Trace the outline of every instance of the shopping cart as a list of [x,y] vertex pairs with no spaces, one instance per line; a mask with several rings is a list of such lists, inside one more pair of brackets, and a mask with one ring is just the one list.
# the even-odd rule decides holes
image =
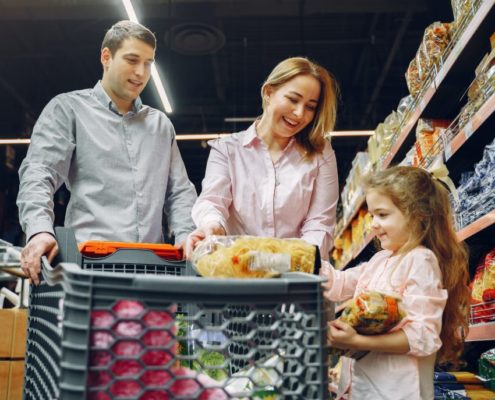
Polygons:
[[[61,371],[62,312],[64,293],[63,287],[59,284],[49,285],[42,274],[40,278],[40,285],[31,287],[26,348],[26,358],[24,380],[24,400],[56,399],[60,398],[59,380]],[[158,275],[162,274],[179,275],[191,273],[186,263],[175,259],[167,259],[157,256],[154,252],[140,249],[120,249],[109,255],[93,254],[86,256],[80,251],[72,229],[57,227],[55,230],[59,247],[59,253],[54,261],[55,265],[62,262],[68,262],[78,264],[83,269],[93,271],[117,272],[131,274],[147,274]]]
[[[81,263],[59,263],[54,269],[48,264],[43,267],[44,284],[51,288],[58,287],[59,298],[64,297],[62,323],[56,318],[37,322],[38,331],[57,331],[59,341],[34,345],[41,337],[30,334],[32,354],[33,367],[26,371],[25,398],[97,399],[215,399],[240,398],[319,399],[328,399],[326,328],[326,313],[321,286],[322,279],[317,276],[299,273],[287,274],[278,279],[209,279],[192,276],[186,272],[174,275],[112,272],[81,268]],[[53,354],[47,364],[40,360],[44,352]],[[146,264],[138,255],[136,265]],[[51,306],[58,311],[59,301]]]

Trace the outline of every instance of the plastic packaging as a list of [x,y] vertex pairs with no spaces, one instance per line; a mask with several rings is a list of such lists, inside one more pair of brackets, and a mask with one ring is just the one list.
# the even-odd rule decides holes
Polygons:
[[[375,291],[364,291],[354,298],[350,305],[345,308],[339,319],[353,327],[359,334],[370,335],[386,333],[398,325],[406,315],[401,306],[401,299],[394,295],[390,295]],[[363,351],[344,350],[333,348],[331,354],[341,356],[360,359],[369,352]]]
[[317,255],[317,248],[301,239],[282,239],[245,236],[217,236],[213,235],[199,243],[192,255],[192,262],[196,272],[205,277],[234,278],[265,278],[274,277],[286,272],[299,272],[314,273],[316,262],[320,259]]

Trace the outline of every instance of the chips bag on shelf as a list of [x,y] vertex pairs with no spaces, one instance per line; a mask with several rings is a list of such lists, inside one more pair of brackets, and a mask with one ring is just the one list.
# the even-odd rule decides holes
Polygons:
[[[400,298],[396,296],[383,293],[376,291],[364,291],[354,298],[344,310],[339,319],[353,327],[359,334],[366,335],[370,335],[386,333],[399,324],[406,315],[402,308]],[[331,354],[360,359],[369,352],[366,351],[342,350],[333,348]]]
[[217,236],[213,235],[200,242],[194,251],[192,257],[192,262],[196,272],[205,277],[232,278],[267,278],[274,277],[286,272],[297,272],[316,273],[320,263],[319,251],[316,246],[310,244],[301,239],[281,239],[264,237],[242,236]]

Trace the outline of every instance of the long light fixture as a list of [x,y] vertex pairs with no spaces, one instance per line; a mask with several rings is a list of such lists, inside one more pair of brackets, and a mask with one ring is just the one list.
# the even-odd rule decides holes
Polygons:
[[224,117],[224,122],[252,122],[256,120],[258,118],[256,117],[226,117],[225,119]]
[[[168,113],[172,113],[172,108],[157,69],[154,62],[151,66],[151,75],[152,79],[161,101],[165,111]],[[122,0],[125,9],[129,19],[130,20],[136,23],[140,23],[137,17],[133,6],[131,0]]]
[[30,143],[30,139],[0,139],[0,145],[19,144],[28,144]]
[[348,131],[333,131],[329,132],[326,136],[335,137],[353,137],[366,136],[370,136],[374,135],[375,131],[373,130],[350,130]]
[[[176,134],[176,140],[179,141],[206,140],[215,139],[223,137],[230,136],[230,133],[189,133],[187,134]],[[362,137],[371,136],[374,134],[374,130],[362,131],[334,131],[330,132],[325,136],[330,137]],[[30,139],[19,139],[0,139],[0,145],[5,145],[10,144],[14,145],[19,144],[30,144]]]
[[[193,133],[189,134],[176,134],[176,140],[179,141],[205,140],[215,139],[227,136],[230,136],[230,133],[212,133],[206,134],[200,133],[196,134]],[[0,145],[13,145],[30,144],[31,139],[0,139]]]

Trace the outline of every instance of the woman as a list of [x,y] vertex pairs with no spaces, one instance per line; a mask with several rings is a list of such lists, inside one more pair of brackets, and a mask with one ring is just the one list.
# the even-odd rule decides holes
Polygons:
[[324,68],[302,57],[285,59],[275,67],[261,88],[263,114],[247,130],[210,142],[211,149],[202,186],[203,190],[192,210],[192,217],[198,228],[188,236],[185,254],[190,255],[196,243],[209,235],[248,235],[284,238],[301,238],[312,244],[319,246],[323,259],[328,259],[328,253],[332,245],[336,206],[338,198],[338,180],[335,154],[325,136],[335,125],[338,88],[335,81]]

